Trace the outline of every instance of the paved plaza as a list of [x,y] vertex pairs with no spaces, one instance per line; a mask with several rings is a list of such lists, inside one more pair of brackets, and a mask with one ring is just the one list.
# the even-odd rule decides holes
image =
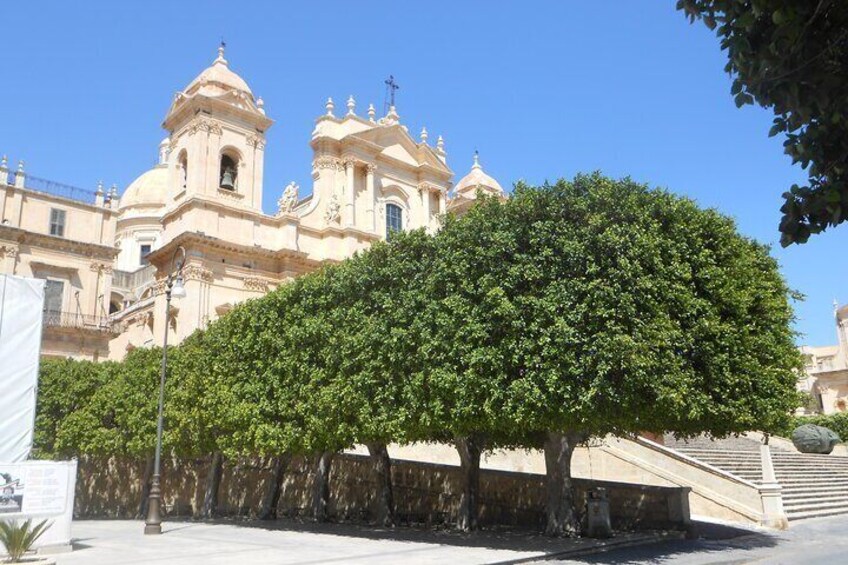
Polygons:
[[[204,565],[243,564],[305,565],[328,563],[397,564],[483,564],[525,562],[536,558],[590,549],[599,543],[593,540],[559,540],[528,534],[483,532],[467,535],[454,532],[421,531],[406,529],[385,530],[338,524],[316,525],[279,521],[269,525],[252,522],[248,524],[226,523],[168,522],[162,536],[143,536],[143,522],[125,520],[77,521],[73,523],[74,552],[55,555],[57,565],[167,564],[172,565]],[[655,541],[654,535],[630,534],[605,543],[630,545]]]
[[[649,536],[635,535],[617,538],[615,542],[624,545],[601,553],[587,554],[593,540],[553,540],[540,536],[524,534],[483,532],[471,535],[403,529],[385,530],[338,524],[312,525],[280,521],[269,526],[262,524],[169,522],[162,536],[144,537],[140,521],[79,521],[74,523],[74,552],[54,556],[58,565],[168,564],[179,565],[260,564],[309,565],[327,563],[412,564],[599,563],[684,563],[688,565],[744,563],[792,564],[828,564],[848,562],[848,521],[839,516],[797,523],[786,533],[708,523],[697,524],[698,539],[657,541]],[[559,558],[559,553],[575,551],[582,553]]]

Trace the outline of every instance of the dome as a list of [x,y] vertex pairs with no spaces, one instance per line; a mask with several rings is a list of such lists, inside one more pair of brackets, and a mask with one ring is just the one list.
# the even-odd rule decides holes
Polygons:
[[224,57],[224,46],[218,48],[218,56],[210,67],[206,69],[191,82],[185,90],[186,95],[191,95],[197,92],[206,95],[216,96],[230,90],[236,90],[247,94],[252,98],[253,94],[246,82],[237,74],[229,69],[227,60]]
[[167,192],[167,182],[168,170],[166,165],[159,165],[144,173],[137,178],[127,187],[122,196],[119,203],[119,209],[123,209],[136,206],[164,206]]
[[475,152],[474,159],[474,163],[469,174],[462,178],[456,186],[455,193],[470,193],[469,196],[473,196],[478,189],[491,194],[503,195],[504,191],[500,184],[493,178],[484,172],[479,162],[479,155]]

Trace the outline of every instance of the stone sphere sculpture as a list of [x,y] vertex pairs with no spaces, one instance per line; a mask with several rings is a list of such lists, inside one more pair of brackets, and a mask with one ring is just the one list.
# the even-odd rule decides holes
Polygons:
[[795,429],[792,435],[792,440],[795,447],[802,453],[830,454],[835,446],[840,440],[839,436],[833,431],[827,428],[811,424],[804,424]]

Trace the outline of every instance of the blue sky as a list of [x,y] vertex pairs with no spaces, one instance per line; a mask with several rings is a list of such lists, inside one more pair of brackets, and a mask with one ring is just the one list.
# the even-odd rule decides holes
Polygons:
[[771,114],[759,108],[736,109],[729,94],[730,78],[722,71],[726,60],[715,37],[702,24],[692,26],[674,7],[675,1],[537,2],[369,2],[145,2],[20,2],[3,6],[4,87],[0,92],[0,153],[26,160],[28,173],[91,189],[99,179],[122,188],[155,163],[161,122],[174,94],[213,61],[221,35],[226,39],[229,64],[264,98],[267,114],[277,122],[268,132],[265,172],[265,206],[268,211],[291,179],[310,187],[310,132],[329,95],[337,102],[337,114],[352,93],[363,115],[370,101],[380,110],[384,101],[384,80],[391,72],[399,82],[398,111],[414,135],[425,125],[432,141],[440,134],[445,137],[449,164],[460,178],[469,169],[474,148],[479,149],[483,167],[506,187],[521,178],[533,184],[594,170],[667,188],[734,217],[743,233],[770,244],[791,286],[808,297],[796,306],[801,343],[835,343],[831,301],[848,302],[847,267],[839,258],[848,241],[848,226],[813,238],[810,243],[784,250],[777,244],[781,192],[806,176],[783,155],[781,139],[767,137]]

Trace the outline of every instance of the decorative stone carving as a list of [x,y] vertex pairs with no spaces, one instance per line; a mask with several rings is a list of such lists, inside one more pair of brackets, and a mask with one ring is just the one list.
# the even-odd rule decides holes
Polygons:
[[840,440],[839,436],[833,431],[827,428],[810,424],[805,424],[795,429],[792,435],[792,439],[793,443],[798,450],[803,453],[814,453],[827,454],[831,453],[834,447]]
[[283,192],[281,197],[278,201],[278,215],[284,214],[292,212],[298,200],[298,194],[299,186],[293,181],[287,185]]
[[247,277],[243,280],[245,289],[255,291],[264,292],[268,292],[268,281],[265,279],[257,277]]
[[333,157],[325,157],[327,156],[315,159],[314,164],[314,168],[321,169],[325,169],[342,170],[343,166],[342,162],[338,159]]
[[113,270],[112,266],[107,264],[96,262],[92,262],[90,265],[90,271],[95,272],[102,274],[112,274]]
[[265,150],[265,141],[264,137],[253,134],[249,134],[246,138],[248,145],[257,149],[261,150]]
[[333,194],[328,202],[327,207],[325,214],[325,219],[327,223],[339,223],[341,217],[340,213],[341,207],[337,195]]
[[6,257],[13,258],[17,256],[18,252],[18,246],[4,245],[0,247],[0,254]]
[[182,273],[184,280],[197,280],[205,282],[211,282],[213,278],[213,274],[210,269],[197,265],[187,265],[183,268]]
[[188,133],[193,134],[199,131],[202,131],[218,135],[222,135],[223,131],[221,125],[212,120],[201,118],[193,121],[187,128]]
[[376,172],[377,168],[376,164],[371,163],[367,163],[365,164],[366,172],[369,173],[373,174]]

